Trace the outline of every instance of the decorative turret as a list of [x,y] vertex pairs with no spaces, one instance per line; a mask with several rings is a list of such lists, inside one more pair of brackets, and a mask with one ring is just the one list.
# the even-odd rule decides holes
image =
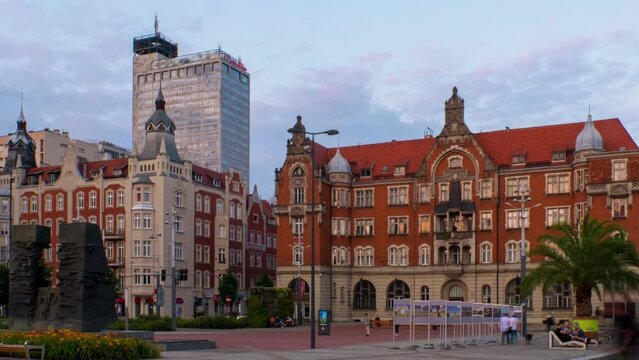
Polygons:
[[139,156],[139,160],[147,160],[156,158],[160,154],[168,156],[171,161],[181,163],[182,161],[176,147],[174,134],[175,128],[175,124],[165,111],[165,102],[161,87],[160,87],[155,101],[156,109],[149,119],[145,122],[146,139],[144,148],[142,152]]
[[328,164],[326,168],[329,178],[333,183],[338,182],[345,182],[350,183],[352,175],[350,164],[348,162],[341,154],[339,148],[338,148],[335,154]]
[[467,135],[471,135],[472,133],[465,124],[464,119],[464,99],[458,96],[458,91],[456,87],[453,86],[452,95],[445,103],[445,123],[443,128],[438,137],[458,136]]
[[603,140],[602,136],[599,131],[595,127],[592,118],[591,114],[588,114],[587,120],[582,130],[577,137],[575,145],[575,152],[579,152],[587,150],[596,151],[603,151]]
[[33,140],[27,132],[27,123],[24,114],[22,104],[21,109],[17,122],[17,131],[12,135],[7,144],[8,148],[7,156],[4,168],[5,172],[11,169],[19,167],[22,168],[29,168],[36,167],[35,152],[36,146]]

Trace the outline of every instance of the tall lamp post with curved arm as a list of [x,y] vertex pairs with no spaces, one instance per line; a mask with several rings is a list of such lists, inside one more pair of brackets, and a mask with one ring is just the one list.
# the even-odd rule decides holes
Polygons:
[[314,139],[316,135],[320,135],[325,134],[331,136],[339,134],[338,130],[334,129],[318,132],[314,132],[304,131],[293,128],[289,128],[287,131],[292,134],[303,134],[311,136],[311,142],[310,151],[312,168],[311,169],[311,251],[311,277],[310,300],[310,323],[311,349],[315,349],[315,195],[315,166],[314,147],[315,143]]

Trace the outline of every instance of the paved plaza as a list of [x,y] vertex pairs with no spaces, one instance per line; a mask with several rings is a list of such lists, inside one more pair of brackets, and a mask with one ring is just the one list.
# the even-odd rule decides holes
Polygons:
[[[356,323],[339,323],[333,325],[330,336],[316,336],[316,350],[311,350],[309,337],[310,329],[306,327],[275,329],[249,329],[198,331],[180,331],[173,333],[156,333],[156,340],[185,339],[206,339],[216,341],[218,348],[213,350],[181,351],[164,352],[161,358],[171,360],[238,359],[274,360],[305,359],[311,360],[330,359],[388,359],[392,358],[407,359],[487,359],[519,360],[536,359],[552,360],[575,359],[594,359],[604,357],[615,353],[616,346],[608,344],[583,350],[547,349],[547,333],[541,329],[532,329],[533,339],[532,344],[526,346],[522,341],[513,345],[489,344],[463,348],[426,350],[422,347],[426,342],[426,330],[417,331],[415,344],[420,346],[415,349],[409,349],[408,328],[402,328],[394,343],[391,328],[372,328],[371,336],[366,338],[363,325]],[[431,341],[438,342],[438,338]]]

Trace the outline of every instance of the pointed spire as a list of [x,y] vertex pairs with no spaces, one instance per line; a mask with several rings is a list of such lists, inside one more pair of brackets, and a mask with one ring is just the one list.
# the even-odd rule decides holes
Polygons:
[[158,92],[157,97],[155,101],[156,106],[156,110],[165,110],[165,102],[162,90],[161,82],[160,85]]
[[155,14],[154,27],[155,33],[156,35],[159,34],[159,22],[158,18],[157,13]]

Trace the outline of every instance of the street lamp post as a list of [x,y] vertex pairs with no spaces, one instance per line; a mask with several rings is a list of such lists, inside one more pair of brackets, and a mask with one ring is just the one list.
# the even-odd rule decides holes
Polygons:
[[[291,246],[295,257],[295,262],[298,268],[296,289],[297,293],[297,309],[295,317],[296,317],[297,324],[301,324],[303,319],[302,310],[301,293],[302,289],[301,268],[302,262],[301,255],[304,248],[308,248],[309,246],[304,247],[302,241],[301,234],[298,234],[297,241],[295,245]],[[299,252],[300,258],[297,257]]]
[[165,220],[165,224],[171,224],[171,270],[170,274],[171,280],[171,306],[172,326],[172,330],[175,331],[177,327],[176,324],[176,282],[175,259],[175,220],[177,212],[173,206],[170,213],[165,214],[168,218],[170,215],[170,220]]
[[7,264],[11,264],[11,251],[12,237],[13,209],[12,191],[14,178],[11,174],[9,177],[9,220],[8,229],[9,235],[8,233],[7,254]]
[[[303,134],[311,136],[311,146],[310,150],[311,160],[311,238],[311,277],[310,300],[310,323],[311,349],[315,349],[315,195],[315,174],[314,139],[315,135],[325,134],[331,136],[339,134],[339,131],[334,129],[318,132],[312,132],[304,131],[289,127],[288,132],[292,134]],[[297,119],[302,119],[299,115]]]

